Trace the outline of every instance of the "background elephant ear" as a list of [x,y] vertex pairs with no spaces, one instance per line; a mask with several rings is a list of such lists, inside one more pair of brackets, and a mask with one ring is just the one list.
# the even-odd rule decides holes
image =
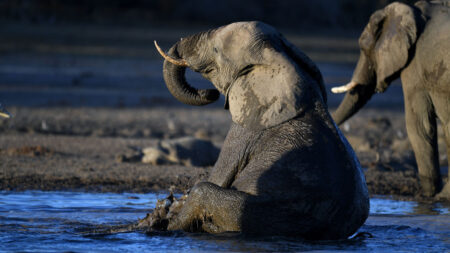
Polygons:
[[[374,50],[374,56],[376,64],[375,70],[377,77],[377,89],[380,91],[384,91],[392,80],[396,79],[401,70],[405,67],[409,59],[409,51],[417,39],[417,27],[413,8],[405,4],[395,2],[384,8],[384,17],[378,13],[371,21],[375,23],[381,19],[382,26],[378,25],[378,28],[371,27],[371,32],[375,32],[376,42]],[[360,44],[366,43],[366,41],[360,39]],[[369,21],[369,27],[371,25]]]
[[316,77],[321,79],[320,73],[311,61],[309,64],[311,68],[315,68],[318,73],[314,74],[307,73],[309,70],[299,66],[284,48],[282,40],[279,40],[275,43],[267,43],[258,49],[258,53],[253,54],[260,58],[252,65],[252,69],[248,74],[238,77],[231,87],[228,94],[229,108],[233,121],[242,126],[252,130],[260,130],[275,126],[291,119],[301,114],[305,110],[307,106],[312,106],[313,96],[321,96],[319,87],[314,79]]

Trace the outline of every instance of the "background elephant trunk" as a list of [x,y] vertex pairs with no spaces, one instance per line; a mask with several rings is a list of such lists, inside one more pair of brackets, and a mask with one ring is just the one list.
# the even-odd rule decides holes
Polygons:
[[343,123],[357,112],[365,105],[375,92],[376,84],[376,75],[371,63],[362,51],[359,59],[352,78],[352,81],[357,83],[358,85],[351,90],[346,93],[344,99],[336,110],[332,115],[335,122],[339,125]]
[[346,94],[343,100],[332,116],[336,123],[339,125],[346,121],[346,120],[352,116],[362,108],[372,96],[374,92],[375,87],[375,83],[370,85],[359,85],[357,86]]
[[[218,90],[214,89],[197,89],[193,87],[188,84],[185,78],[185,67],[176,65],[166,60],[165,59],[163,67],[163,76],[167,87],[171,94],[178,100],[183,103],[190,105],[198,105],[196,106],[205,105],[211,103],[217,100],[220,94]],[[178,53],[177,48],[179,44],[177,43],[169,50],[168,55],[175,59],[181,58]]]

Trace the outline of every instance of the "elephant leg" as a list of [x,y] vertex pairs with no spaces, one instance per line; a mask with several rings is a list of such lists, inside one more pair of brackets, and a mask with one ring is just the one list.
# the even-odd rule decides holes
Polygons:
[[216,233],[237,231],[241,231],[241,218],[246,202],[249,197],[246,193],[235,190],[225,189],[209,182],[202,182],[193,187],[181,211],[178,216],[169,222],[168,230],[182,230],[192,232],[201,232]]
[[419,178],[423,193],[427,196],[432,196],[441,190],[441,185],[442,185],[438,159],[436,116],[432,105],[431,100],[425,92],[416,92],[418,91],[409,92],[404,89],[405,99],[405,108],[406,126],[409,138],[413,148],[418,168]]
[[219,155],[218,159],[211,172],[207,181],[224,188],[229,188],[231,185],[239,169],[246,165],[244,162],[247,158],[246,158],[248,146],[256,139],[258,138],[258,133],[251,132],[235,123],[232,123],[231,127],[228,133]]
[[[450,123],[446,123],[448,124],[443,125],[443,127],[446,143],[447,152],[448,166],[448,170],[449,172],[450,170]],[[447,177],[447,181],[442,190],[438,195],[437,197],[440,198],[450,199],[450,173],[448,172]]]
[[[448,163],[448,170],[447,181],[447,185],[450,185],[450,122],[449,122],[445,125],[444,126],[444,131],[446,142],[447,157]],[[449,186],[448,188],[450,188]],[[448,190],[450,191],[450,189]],[[448,193],[450,194],[450,192]]]
[[[450,94],[450,90],[446,93],[436,93],[432,94],[432,98],[434,107],[437,115],[439,119],[442,124],[443,131],[446,144],[448,164],[448,168],[450,169],[450,102],[449,98]],[[447,181],[442,190],[437,197],[437,198],[441,199],[442,198],[450,200],[450,181],[447,175]]]

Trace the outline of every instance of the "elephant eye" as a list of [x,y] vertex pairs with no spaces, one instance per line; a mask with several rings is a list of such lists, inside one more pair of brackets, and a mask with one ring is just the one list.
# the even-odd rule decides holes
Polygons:
[[208,74],[214,71],[214,68],[204,68],[206,69],[202,69],[202,70],[198,72],[201,72],[203,74]]
[[238,77],[241,76],[245,75],[249,73],[253,70],[254,66],[253,64],[249,64],[239,71],[238,76]]
[[207,74],[213,71],[215,69],[213,68],[206,68],[208,69],[204,69],[202,72],[205,74]]
[[192,69],[196,72],[203,74],[207,74],[213,71],[214,69],[215,71],[215,67],[210,65],[213,65],[211,64],[207,64],[203,65],[195,69]]

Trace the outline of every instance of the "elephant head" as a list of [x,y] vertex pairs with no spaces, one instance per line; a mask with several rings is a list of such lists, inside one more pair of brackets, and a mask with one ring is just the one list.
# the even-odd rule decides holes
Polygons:
[[[184,103],[194,105],[203,105],[213,102],[219,98],[219,92],[226,96],[225,108],[230,110],[234,122],[254,130],[259,130],[274,126],[297,116],[307,109],[315,99],[326,103],[326,95],[321,74],[312,61],[290,43],[278,32],[272,27],[260,22],[239,22],[184,38],[175,44],[166,55],[159,49],[165,59],[163,70],[164,79],[169,90],[175,98]],[[199,90],[194,88],[186,82],[184,75],[187,66],[213,83],[217,90]]]
[[423,24],[420,21],[421,17],[417,9],[401,3],[395,2],[372,14],[368,23],[359,38],[360,56],[352,78],[350,83],[344,86],[332,88],[333,93],[347,92],[343,100],[332,116],[338,125],[349,118],[365,105],[375,92],[379,93],[384,92],[391,82],[399,77],[401,71],[405,68],[412,58],[415,45],[418,35],[422,29]]

